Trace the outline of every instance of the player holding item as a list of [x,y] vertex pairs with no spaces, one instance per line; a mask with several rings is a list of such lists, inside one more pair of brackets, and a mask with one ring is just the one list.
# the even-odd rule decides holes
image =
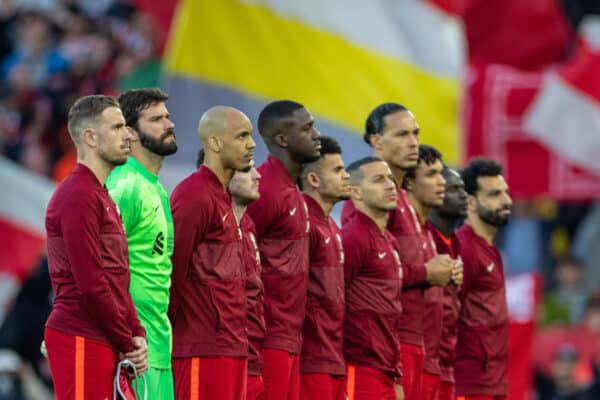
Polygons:
[[308,279],[309,223],[307,206],[301,193],[295,184],[303,164],[317,160],[320,156],[319,132],[314,128],[314,118],[302,104],[286,100],[270,103],[261,112],[258,119],[258,128],[270,154],[268,158],[258,169],[261,176],[260,199],[250,204],[247,212],[255,223],[262,267],[261,277],[265,288],[265,301],[264,305],[266,330],[263,348],[263,377],[265,388],[265,399],[270,400],[297,400],[299,395],[299,358],[302,342],[302,326],[305,314]]
[[346,368],[343,353],[343,342],[342,329],[345,309],[344,296],[344,253],[339,229],[333,219],[329,216],[336,203],[350,197],[349,175],[345,170],[341,154],[342,150],[335,139],[328,137],[321,137],[321,155],[318,160],[304,165],[301,174],[301,184],[308,209],[310,222],[309,279],[306,312],[303,329],[303,345],[300,360],[300,398],[304,400],[345,400],[345,378]]
[[172,270],[171,259],[173,248],[173,225],[168,194],[157,178],[165,157],[177,151],[174,127],[165,104],[169,96],[159,89],[137,89],[125,92],[119,96],[119,102],[127,125],[134,135],[131,145],[131,154],[126,163],[114,169],[108,177],[106,185],[112,198],[119,207],[128,242],[131,280],[129,289],[142,324],[147,331],[149,368],[145,375],[149,396],[169,400],[174,399],[174,390],[171,363],[172,333],[167,313]]
[[[402,310],[401,300],[403,271],[398,253],[396,240],[386,228],[390,211],[396,208],[397,194],[392,174],[387,164],[377,157],[367,157],[350,164],[348,168],[351,178],[351,193],[355,211],[342,229],[342,239],[345,255],[344,267],[346,311],[343,330],[344,338],[344,353],[347,364],[347,395],[349,400],[396,400],[395,384],[399,384],[401,377],[401,357],[398,331]],[[403,396],[400,386],[398,395]]]
[[[117,208],[103,185],[113,166],[124,164],[130,152],[131,133],[127,129],[117,100],[109,96],[95,95],[78,99],[69,111],[68,130],[77,149],[78,165],[56,190],[48,204],[46,220],[49,272],[55,296],[52,310],[46,324],[45,341],[56,397],[60,400],[82,399],[101,400],[112,397],[113,381],[118,360],[125,357],[133,361],[139,372],[147,370],[147,347],[144,329],[140,323],[129,292],[130,280],[127,241]],[[126,387],[122,387],[131,399],[132,393],[128,383],[122,378]]]
[[205,112],[199,122],[198,133],[205,150],[204,164],[195,172],[178,184],[171,197],[175,234],[172,284],[169,311],[169,316],[173,326],[173,365],[176,399],[191,399],[240,400],[245,398],[247,371],[247,317],[245,291],[245,268],[242,249],[242,236],[232,208],[232,199],[226,188],[236,171],[251,170],[255,145],[251,136],[252,128],[250,121],[242,112],[231,107],[217,106]]
[[508,390],[507,383],[508,327],[509,321],[507,306],[504,273],[501,255],[493,243],[498,228],[506,224],[510,215],[512,202],[500,165],[490,159],[476,158],[461,172],[468,198],[468,215],[465,223],[456,233],[460,246],[460,255],[464,264],[464,281],[459,294],[461,306],[458,322],[458,336],[455,351],[454,367],[457,399],[470,400],[506,400]]

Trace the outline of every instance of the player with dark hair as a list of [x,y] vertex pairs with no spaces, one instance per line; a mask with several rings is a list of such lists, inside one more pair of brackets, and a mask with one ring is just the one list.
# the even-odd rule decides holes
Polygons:
[[[456,261],[459,257],[459,245],[455,235],[455,226],[467,216],[467,195],[464,189],[464,184],[459,173],[452,169],[445,167],[443,173],[446,183],[444,201],[441,206],[433,208],[429,215],[428,228],[432,234],[438,254],[448,254]],[[440,385],[438,400],[454,400],[454,382],[453,357],[457,334],[457,321],[460,305],[458,298],[458,285],[447,285],[444,289],[442,304],[442,331],[439,349]]]
[[[425,314],[424,291],[430,285],[443,286],[449,283],[453,273],[459,273],[448,255],[436,255],[427,261],[425,252],[430,244],[423,232],[424,228],[406,192],[402,187],[407,170],[415,168],[419,159],[419,126],[413,114],[405,107],[396,103],[384,103],[373,110],[367,119],[365,137],[374,150],[374,154],[387,162],[392,172],[397,191],[397,208],[390,213],[388,221],[388,230],[393,234],[397,241],[404,271],[402,300],[403,310],[399,331],[402,359],[402,385],[407,399],[421,399],[422,376],[424,359],[423,318]],[[351,202],[345,202],[341,221],[347,220],[354,210]]]
[[[416,212],[419,224],[422,228],[422,235],[420,239],[422,246],[423,260],[427,261],[437,254],[431,231],[427,227],[427,220],[431,210],[435,207],[442,206],[445,194],[445,180],[443,176],[444,167],[441,153],[432,146],[419,145],[419,160],[416,167],[407,170],[404,182],[411,204]],[[427,317],[423,319],[423,336],[425,353],[422,380],[421,398],[425,400],[437,400],[440,386],[439,346],[441,338],[442,326],[442,308],[443,288],[439,286],[433,286],[425,290],[424,306],[427,311]],[[458,266],[458,271],[453,277],[454,284],[459,285],[462,281],[461,270]]]
[[259,132],[270,154],[268,158],[258,169],[261,176],[260,199],[249,205],[247,212],[255,223],[262,266],[262,279],[265,290],[265,317],[266,331],[263,349],[263,376],[266,399],[271,400],[297,399],[299,395],[299,358],[302,342],[302,329],[305,313],[308,279],[309,232],[310,228],[307,206],[301,193],[296,185],[303,164],[317,160],[320,156],[319,132],[314,128],[314,118],[302,104],[287,100],[270,102],[261,112],[258,119]]
[[398,331],[402,312],[401,296],[403,272],[398,253],[396,240],[386,228],[390,212],[396,208],[397,192],[391,171],[384,161],[376,157],[365,157],[349,165],[352,201],[355,207],[355,211],[342,229],[342,239],[345,255],[344,267],[346,311],[344,322],[344,353],[347,364],[347,395],[350,400],[364,400],[375,399],[396,400],[395,383],[399,383],[401,376],[401,357]]
[[205,159],[201,167],[177,185],[171,196],[175,238],[169,315],[173,328],[173,369],[175,381],[175,394],[177,399],[191,399],[240,400],[245,398],[248,348],[245,285],[245,263],[242,247],[242,238],[233,208],[231,196],[226,189],[236,171],[249,171],[252,166],[255,144],[251,136],[252,126],[245,114],[231,107],[216,106],[205,112],[199,122],[198,134],[205,150]]
[[345,170],[341,155],[342,149],[334,138],[321,137],[320,159],[303,166],[300,180],[309,214],[310,224],[309,278],[306,311],[302,334],[303,342],[300,364],[300,398],[306,400],[345,400],[345,377],[346,370],[342,347],[343,343],[342,328],[345,308],[343,287],[344,283],[343,273],[344,257],[340,232],[334,220],[329,216],[335,204],[350,197],[349,175]]
[[173,399],[174,391],[171,363],[172,331],[167,314],[172,267],[171,258],[173,247],[173,224],[167,191],[157,179],[165,156],[171,155],[177,151],[174,126],[166,106],[168,95],[159,89],[147,88],[126,91],[119,96],[119,102],[126,121],[134,136],[131,146],[131,155],[125,164],[114,169],[108,177],[106,185],[112,198],[119,207],[128,241],[131,277],[130,291],[140,319],[147,332],[149,369],[146,374],[147,389],[151,396],[166,400]]
[[506,224],[510,216],[512,201],[499,164],[489,159],[476,158],[461,172],[468,198],[468,212],[466,222],[456,233],[460,246],[460,255],[464,264],[464,281],[459,294],[461,308],[458,320],[458,336],[455,351],[454,368],[457,399],[495,400],[506,399],[507,395],[508,316],[504,273],[501,255],[493,243],[498,228]]
[[77,149],[78,165],[57,189],[49,202],[46,219],[49,272],[55,296],[52,310],[46,324],[45,342],[57,400],[83,399],[100,400],[112,397],[114,376],[119,358],[128,357],[141,373],[147,369],[147,347],[144,329],[140,323],[129,292],[130,279],[127,240],[117,208],[104,186],[107,176],[115,166],[124,164],[130,151],[131,134],[128,130],[117,100],[110,96],[95,95],[81,98],[69,109],[68,130]]

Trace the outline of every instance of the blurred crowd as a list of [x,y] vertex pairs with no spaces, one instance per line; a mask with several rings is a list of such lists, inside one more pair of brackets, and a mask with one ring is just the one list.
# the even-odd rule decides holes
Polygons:
[[[39,174],[60,182],[75,164],[76,157],[66,127],[66,113],[76,98],[95,93],[115,94],[134,87],[157,86],[161,70],[160,55],[166,32],[160,32],[153,20],[128,0],[0,0],[0,154]],[[600,205],[592,203],[561,204],[548,199],[515,201],[514,218],[502,233],[500,240],[509,275],[529,273],[542,277],[544,291],[539,300],[538,330],[542,333],[536,339],[534,353],[538,399],[600,399],[600,358],[597,351],[600,343],[600,270],[597,265],[600,255]],[[0,330],[0,399],[18,399],[20,389],[13,386],[13,394],[3,391],[5,379],[13,379],[15,361],[12,351],[28,362],[44,384],[50,385],[49,375],[36,343],[41,342],[43,324],[50,308],[51,297],[46,264],[42,261],[37,273],[25,283]]]
[[66,113],[76,98],[96,93],[115,94],[128,88],[157,85],[160,72],[160,47],[164,37],[151,17],[139,11],[132,2],[125,0],[1,0],[0,5],[0,154],[20,163],[30,170],[60,181],[70,170],[76,159],[66,127]]

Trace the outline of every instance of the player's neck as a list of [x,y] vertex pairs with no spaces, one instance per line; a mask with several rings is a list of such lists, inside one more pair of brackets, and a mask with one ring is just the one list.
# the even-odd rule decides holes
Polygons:
[[312,190],[305,190],[304,193],[305,194],[309,196],[318,203],[326,217],[330,217],[329,216],[333,208],[335,203],[333,203],[322,197],[319,192]]
[[427,220],[431,210],[431,207],[427,206],[422,202],[414,196],[412,192],[408,192],[408,195],[410,202],[419,218],[420,224],[424,224]]
[[362,201],[354,202],[354,204],[356,209],[366,215],[377,225],[379,229],[382,233],[386,230],[389,216],[389,211],[383,210],[365,205]]
[[497,232],[497,227],[491,225],[483,221],[475,214],[469,213],[466,222],[473,230],[476,234],[484,239],[492,246]]
[[205,157],[205,160],[203,164],[206,168],[210,169],[217,177],[221,183],[225,191],[233,176],[236,171],[226,168],[225,169],[218,158],[213,159],[213,157]]
[[158,176],[163,163],[164,157],[151,152],[145,148],[140,145],[134,147],[132,143],[132,149],[131,156],[134,158],[142,165],[154,175]]
[[247,207],[247,203],[239,200],[234,197],[233,200],[233,208],[234,214],[239,225],[246,211]]
[[430,212],[428,220],[447,238],[453,237],[454,231],[454,227],[456,226],[457,220],[456,218],[447,218],[443,217],[434,209]]
[[109,163],[91,152],[87,154],[78,152],[77,162],[85,166],[91,170],[98,180],[102,187],[105,183],[109,174],[115,166]]
[[[389,166],[392,173],[393,178],[395,182],[396,186],[398,190],[402,188],[403,179],[404,179],[406,173],[405,169],[395,166],[390,163],[388,163],[388,167]],[[374,157],[378,157],[387,162],[378,151],[374,150]]]
[[288,152],[280,148],[276,148],[271,151],[271,155],[279,160],[283,164],[285,168],[292,178],[295,183],[301,172],[302,165],[294,161]]

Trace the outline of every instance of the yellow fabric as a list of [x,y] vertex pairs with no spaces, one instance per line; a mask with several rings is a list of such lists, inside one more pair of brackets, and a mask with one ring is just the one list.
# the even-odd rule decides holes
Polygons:
[[[396,59],[359,46],[337,35],[277,14],[267,7],[233,0],[205,1],[181,0],[170,39],[165,64],[167,74],[202,80],[236,90],[265,101],[288,98],[304,103],[313,113],[360,135],[363,131],[366,116],[377,104],[390,101],[402,103],[412,110],[421,126],[422,142],[432,144],[440,149],[449,163],[459,161],[458,118],[459,80],[441,77],[419,69],[408,60]],[[344,17],[332,14],[331,19]]]

